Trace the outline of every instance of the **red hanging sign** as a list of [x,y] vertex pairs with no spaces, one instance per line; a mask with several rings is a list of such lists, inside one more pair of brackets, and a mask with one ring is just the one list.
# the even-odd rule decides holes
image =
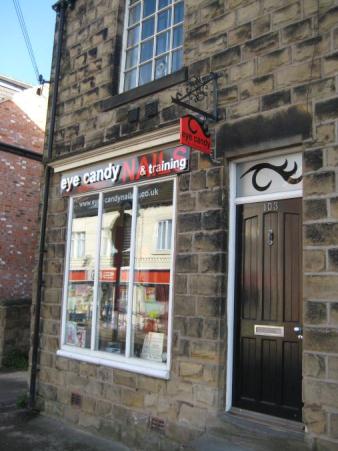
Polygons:
[[195,117],[191,115],[187,115],[180,118],[180,144],[187,145],[195,149],[207,154],[211,154],[211,139],[209,133],[205,132],[202,123]]

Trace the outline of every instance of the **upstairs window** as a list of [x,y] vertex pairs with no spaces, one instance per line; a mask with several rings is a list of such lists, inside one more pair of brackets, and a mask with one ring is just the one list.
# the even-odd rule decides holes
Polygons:
[[184,8],[184,1],[180,0],[127,0],[124,31],[124,41],[121,70],[120,91],[126,91],[177,71],[183,66]]

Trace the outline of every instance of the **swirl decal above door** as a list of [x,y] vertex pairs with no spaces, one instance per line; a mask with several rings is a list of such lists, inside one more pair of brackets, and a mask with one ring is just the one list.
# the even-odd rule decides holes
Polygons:
[[275,172],[278,174],[289,184],[295,185],[301,182],[303,177],[301,176],[295,178],[291,177],[296,173],[298,169],[298,165],[296,161],[294,161],[293,169],[287,171],[288,161],[286,158],[284,163],[280,165],[274,165],[270,163],[265,162],[256,164],[243,173],[240,177],[241,179],[249,173],[253,172],[252,177],[252,184],[256,190],[261,191],[265,191],[271,186],[272,180],[271,180],[264,185],[258,183],[257,178],[258,174],[264,169],[267,169]]

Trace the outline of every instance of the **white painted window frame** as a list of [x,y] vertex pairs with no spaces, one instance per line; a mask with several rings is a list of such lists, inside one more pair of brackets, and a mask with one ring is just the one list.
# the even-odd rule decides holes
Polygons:
[[[280,192],[269,194],[260,194],[256,196],[240,197],[236,197],[237,168],[238,164],[249,161],[254,161],[269,157],[276,156],[276,152],[267,152],[263,154],[258,154],[229,162],[229,219],[228,252],[227,297],[227,335],[226,384],[226,394],[225,411],[231,411],[233,404],[233,385],[234,363],[235,318],[234,312],[235,310],[235,274],[237,261],[236,256],[236,219],[237,205],[274,200],[279,200],[295,198],[299,198],[303,196],[303,189],[286,192]],[[298,147],[281,151],[282,156],[301,151]]]
[[[172,56],[173,52],[183,49],[184,41],[184,35],[182,45],[173,48],[173,30],[178,27],[184,24],[184,19],[180,22],[176,24],[173,24],[174,16],[174,6],[182,0],[172,0],[172,3],[161,9],[161,13],[167,10],[171,9],[171,25],[167,29],[157,33],[158,11],[159,13],[158,4],[159,0],[156,0],[156,7],[155,12],[147,17],[146,20],[154,17],[154,33],[152,36],[142,40],[141,32],[142,33],[141,25],[143,18],[143,0],[139,0],[141,5],[140,12],[140,19],[138,23],[140,27],[138,43],[134,46],[127,47],[128,31],[136,26],[134,23],[132,26],[128,26],[130,8],[135,6],[138,2],[130,6],[130,0],[126,0],[122,45],[121,67],[119,85],[119,93],[125,92],[124,86],[125,78],[125,74],[136,68],[136,84],[135,88],[144,85],[139,85],[139,79],[140,67],[152,61],[152,74],[150,82],[155,80],[155,70],[156,60],[161,57],[168,56],[168,68],[167,75],[172,74]],[[157,36],[168,31],[170,32],[170,39],[169,50],[159,55],[156,55],[156,50]],[[141,44],[151,39],[154,39],[152,58],[140,63]],[[138,47],[137,64],[126,70],[126,51],[134,47]]]
[[[169,379],[172,359],[173,312],[173,297],[175,249],[175,235],[177,215],[177,176],[169,176],[152,180],[125,185],[133,189],[133,204],[132,221],[131,244],[130,265],[128,287],[128,300],[126,342],[126,352],[124,356],[94,350],[95,346],[95,335],[97,328],[97,313],[99,270],[99,259],[101,231],[102,226],[103,196],[105,192],[112,192],[125,187],[123,186],[102,190],[98,193],[90,193],[94,195],[98,194],[99,200],[96,252],[95,258],[94,287],[92,323],[96,326],[92,328],[91,343],[91,349],[78,348],[65,344],[66,330],[67,309],[71,246],[71,240],[74,199],[89,194],[75,195],[69,198],[66,253],[65,260],[65,269],[62,299],[62,309],[60,343],[60,349],[56,352],[59,356],[120,369],[163,379]],[[131,351],[132,333],[131,321],[132,315],[132,300],[133,292],[136,238],[137,204],[137,195],[139,187],[168,181],[173,181],[172,230],[171,238],[172,242],[171,257],[169,291],[168,320],[167,349],[167,363],[160,363],[130,356]]]

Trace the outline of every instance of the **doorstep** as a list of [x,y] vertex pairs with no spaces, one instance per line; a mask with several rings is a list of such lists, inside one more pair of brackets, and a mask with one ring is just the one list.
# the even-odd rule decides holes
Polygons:
[[210,421],[207,427],[207,432],[193,442],[192,449],[199,451],[219,451],[223,450],[232,451],[269,451],[273,450],[277,451],[281,450],[286,451],[310,451],[311,445],[307,442],[303,424],[266,415],[235,408],[228,413],[225,413]]

